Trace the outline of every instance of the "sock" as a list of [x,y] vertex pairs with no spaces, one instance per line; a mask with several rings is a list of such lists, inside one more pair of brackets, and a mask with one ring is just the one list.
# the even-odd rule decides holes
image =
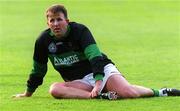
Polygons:
[[154,96],[157,97],[161,96],[160,95],[159,90],[152,89],[153,93],[154,91]]
[[167,89],[165,88],[161,89],[159,91],[159,96],[162,96],[160,97],[164,96],[168,96],[167,91]]
[[154,91],[154,96],[157,97],[168,96],[167,92],[164,90],[166,89],[162,89],[158,90],[152,89],[153,93]]

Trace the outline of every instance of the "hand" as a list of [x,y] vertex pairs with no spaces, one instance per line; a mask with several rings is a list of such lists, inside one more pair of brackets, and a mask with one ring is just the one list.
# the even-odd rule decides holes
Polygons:
[[28,97],[32,96],[33,93],[25,91],[24,93],[18,94],[12,96],[13,98],[17,98]]
[[97,94],[100,92],[102,83],[102,80],[98,80],[97,82],[96,80],[95,86],[91,92],[91,97],[93,98],[99,95]]

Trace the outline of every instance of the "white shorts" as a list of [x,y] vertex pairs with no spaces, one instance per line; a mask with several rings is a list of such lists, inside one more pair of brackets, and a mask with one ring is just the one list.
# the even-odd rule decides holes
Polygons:
[[[121,76],[121,74],[116,67],[116,66],[110,63],[111,64],[107,64],[104,68],[104,74],[105,74],[103,78],[103,82],[101,88],[100,92],[101,91],[102,91],[109,77],[112,75],[120,74]],[[75,81],[79,81],[82,82],[86,84],[94,87],[95,85],[95,79],[93,77],[93,73],[91,73],[87,75],[83,78]]]

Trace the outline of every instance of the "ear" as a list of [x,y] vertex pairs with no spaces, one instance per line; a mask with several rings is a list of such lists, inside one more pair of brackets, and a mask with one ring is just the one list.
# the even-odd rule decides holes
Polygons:
[[49,21],[48,23],[49,20],[47,16],[46,22],[49,28]]
[[47,24],[49,28],[49,24],[47,19]]
[[66,19],[66,22],[69,23],[69,19]]

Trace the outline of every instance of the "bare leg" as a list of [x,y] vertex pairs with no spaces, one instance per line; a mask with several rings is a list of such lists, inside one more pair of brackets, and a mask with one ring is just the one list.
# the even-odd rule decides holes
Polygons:
[[73,81],[71,82],[62,82],[64,83],[57,82],[52,84],[49,91],[52,96],[56,98],[71,98],[86,99],[91,98],[90,93],[93,88],[93,87],[79,81]]
[[133,85],[131,85],[123,76],[116,74],[118,75],[113,75],[110,77],[109,78],[107,81],[106,86],[105,84],[105,89],[109,91],[113,91],[117,92],[118,95],[123,98],[133,98],[142,97],[149,96],[153,96],[154,93],[153,92],[150,88],[146,88],[141,86]]
[[153,93],[152,89],[141,86],[136,85],[132,85],[133,88],[134,86],[134,88],[140,95],[140,97],[152,97],[154,95],[154,91]]

